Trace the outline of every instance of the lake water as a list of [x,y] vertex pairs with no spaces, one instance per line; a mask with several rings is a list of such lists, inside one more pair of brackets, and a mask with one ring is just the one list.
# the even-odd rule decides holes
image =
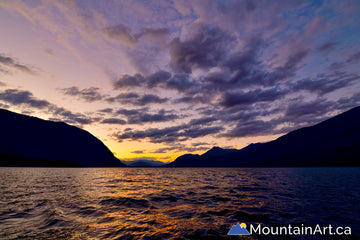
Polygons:
[[[297,168],[249,169],[212,169],[202,168],[196,169],[186,168],[176,169],[154,168],[0,168],[0,239],[220,239],[239,239],[238,236],[226,236],[232,225],[238,222],[269,225],[315,225],[350,226],[352,230],[352,238],[360,238],[360,168]],[[280,235],[275,237],[254,235],[240,239],[280,239]],[[309,238],[288,236],[283,239],[307,239]],[[333,236],[316,236],[316,239],[328,239]]]

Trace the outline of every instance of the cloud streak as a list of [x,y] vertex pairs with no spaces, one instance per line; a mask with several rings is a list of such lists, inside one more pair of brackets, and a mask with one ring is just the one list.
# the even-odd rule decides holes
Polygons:
[[109,97],[104,100],[110,103],[114,103],[117,102],[123,104],[128,104],[138,106],[143,106],[151,104],[160,104],[165,103],[170,99],[166,98],[163,98],[153,94],[146,94],[141,96],[138,94],[134,92],[130,92],[126,93],[121,93],[114,97]]
[[[30,67],[21,63],[20,63],[13,58],[10,57],[3,54],[0,54],[0,66],[6,67],[12,69],[23,72],[31,74],[33,74],[35,73],[33,69]],[[1,71],[4,72],[8,72],[5,70]]]
[[162,109],[154,113],[154,111],[150,112],[147,108],[143,108],[141,109],[130,109],[132,110],[124,109],[120,109],[116,111],[116,114],[118,114],[122,115],[127,118],[127,123],[130,124],[140,124],[158,122],[163,122],[172,121],[180,118],[181,117],[177,115],[169,112]]
[[144,130],[126,130],[122,132],[115,133],[114,136],[120,143],[124,140],[134,140],[136,141],[146,139],[153,143],[166,143],[166,144],[185,141],[189,139],[207,136],[207,135],[211,135],[216,134],[223,130],[224,128],[219,126],[201,127],[193,127],[189,125],[185,124],[183,125],[179,125],[160,129],[158,128],[151,128]]
[[35,98],[31,92],[27,91],[20,90],[14,89],[7,89],[4,91],[0,92],[0,100],[1,100],[14,105],[23,105],[35,108],[42,109],[50,106],[50,104],[48,101]]
[[64,121],[71,124],[91,124],[94,120],[89,117],[79,113],[74,113],[64,108],[51,103],[46,100],[39,99],[34,96],[31,92],[22,90],[14,89],[7,89],[0,92],[0,101],[3,101],[13,106],[17,106],[24,107],[27,109],[33,109],[42,110],[46,113],[52,115],[51,119],[58,121]]
[[99,88],[92,87],[83,89],[80,90],[78,87],[72,86],[74,87],[58,89],[66,95],[75,96],[85,100],[85,101],[90,102],[98,101],[103,99],[103,97],[99,92]]

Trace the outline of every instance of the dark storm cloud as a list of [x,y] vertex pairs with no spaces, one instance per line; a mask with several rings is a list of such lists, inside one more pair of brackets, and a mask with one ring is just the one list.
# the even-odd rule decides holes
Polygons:
[[265,90],[257,89],[252,91],[246,92],[242,92],[240,91],[235,93],[227,92],[222,95],[222,100],[221,98],[220,104],[225,107],[232,107],[238,105],[250,105],[257,102],[263,102],[274,101],[283,97],[286,92],[278,89],[276,88],[273,88]]
[[142,108],[140,109],[120,109],[116,111],[116,114],[121,114],[126,116],[137,115],[148,111],[148,108]]
[[160,70],[156,72],[145,77],[141,74],[136,74],[132,76],[127,74],[123,75],[117,80],[113,83],[114,89],[116,90],[120,89],[124,89],[134,87],[142,87],[153,88],[159,86],[165,87],[171,78],[172,76],[170,72]]
[[106,108],[98,110],[98,112],[103,113],[112,113],[113,111],[113,109],[111,108]]
[[230,89],[242,89],[253,86],[260,86],[267,87],[282,83],[289,78],[295,76],[300,64],[308,54],[308,50],[293,50],[295,53],[290,54],[286,61],[283,65],[272,70],[268,70],[266,71],[259,58],[259,52],[267,45],[262,39],[254,38],[249,41],[243,50],[230,54],[228,58],[222,63],[220,71],[210,73],[204,77],[204,86],[201,88],[210,91],[222,91]]
[[152,88],[156,87],[160,87],[166,89],[171,89],[176,90],[180,92],[183,92],[188,89],[197,87],[196,82],[192,79],[190,75],[186,73],[178,73],[173,75],[169,72],[161,70],[156,72],[145,77],[140,74],[136,74],[132,76],[127,74],[122,76],[116,81],[114,83],[114,90],[120,89],[124,89],[132,87]]
[[157,113],[153,114],[145,113],[137,115],[134,115],[128,116],[128,123],[131,124],[140,124],[150,122],[160,122],[171,121],[179,118],[180,117],[175,114],[168,114],[163,110],[161,110]]
[[151,128],[144,130],[130,130],[116,133],[114,136],[120,142],[127,139],[134,140],[142,140],[146,138],[150,140],[150,142],[155,143],[169,142],[173,142],[178,141],[179,136],[178,132],[182,130],[183,126],[171,126],[173,127],[168,127],[160,129],[158,128]]
[[189,39],[181,40],[180,38],[176,38],[171,41],[169,47],[171,60],[170,65],[175,71],[180,72],[191,73],[193,69],[197,68],[205,70],[218,65],[220,61],[224,60],[226,54],[230,49],[233,44],[234,38],[228,33],[219,28],[210,26],[203,24],[199,24],[192,27],[191,31],[192,35],[187,38]]
[[237,73],[233,76],[232,72],[225,69],[224,69],[209,73],[205,76],[204,75],[203,80],[205,87],[207,84],[207,88],[213,91],[217,91],[219,90],[228,88],[230,85],[234,86],[238,79]]
[[[272,86],[275,84],[283,82],[291,77],[295,76],[296,72],[305,58],[309,53],[307,49],[292,49],[286,61],[283,65],[272,70],[265,70],[260,59],[262,50],[269,44],[260,37],[253,37],[245,41],[244,47],[234,52],[229,50],[229,46],[233,45],[233,37],[215,28],[208,27],[205,25],[200,25],[201,27],[190,36],[188,40],[182,41],[175,39],[170,47],[171,57],[171,64],[176,71],[182,71],[186,73],[181,75],[175,75],[165,84],[166,88],[178,90],[180,92],[188,92],[189,90],[195,92],[219,93],[231,89],[243,89],[250,86]],[[213,71],[204,75],[200,79],[194,80],[190,74],[193,69],[199,68],[205,70],[213,67],[217,67],[218,71]],[[185,96],[188,98],[179,99],[180,102],[186,102],[186,100],[190,100],[189,96]],[[202,37],[207,40],[201,41]],[[209,33],[212,37],[207,37]],[[222,34],[222,37],[217,36]],[[216,50],[207,49],[212,48]]]
[[135,92],[129,92],[121,93],[114,97],[110,97],[107,95],[103,95],[99,92],[99,88],[91,87],[83,89],[79,89],[79,88],[74,86],[69,88],[64,88],[58,89],[66,95],[75,96],[85,100],[89,102],[99,101],[103,100],[109,103],[113,103],[117,102],[123,104],[129,104],[139,106],[143,106],[151,104],[159,104],[167,102],[170,99],[160,97],[156,95],[150,94],[146,94],[142,96]]
[[321,95],[323,95],[339,89],[344,88],[349,86],[360,79],[360,76],[356,74],[350,74],[342,72],[336,72],[331,74],[321,74],[315,77],[311,78],[303,79],[296,82],[293,87],[294,90],[305,90],[311,92],[315,92]]
[[5,54],[0,54],[0,65],[2,65],[8,67],[24,72],[28,73],[33,74],[34,72],[30,67],[23,64],[18,63],[16,60],[10,57],[3,55]]
[[218,120],[218,118],[212,117],[206,117],[202,118],[199,118],[190,120],[189,125],[193,126],[196,125],[203,125],[213,123],[213,122]]
[[246,137],[264,135],[268,135],[273,133],[274,124],[270,121],[266,122],[262,120],[252,120],[245,122],[241,122],[229,131],[222,134],[220,134],[220,136],[229,137]]
[[263,40],[259,37],[255,37],[250,39],[246,41],[245,46],[241,49],[233,52],[229,52],[226,57],[223,61],[219,62],[218,66],[219,70],[210,73],[203,77],[204,87],[209,91],[220,91],[228,89],[238,88],[242,88],[247,86],[256,85],[265,85],[266,78],[269,78],[269,73],[264,72],[259,59],[259,52],[264,48],[265,44]]
[[[242,89],[253,86],[258,86],[267,87],[282,83],[295,75],[301,64],[309,53],[307,49],[292,49],[285,63],[281,66],[271,70],[265,70],[260,59],[261,52],[268,44],[260,37],[255,37],[244,40],[244,46],[240,49],[232,52],[230,47],[233,43],[233,37],[228,34],[220,36],[222,32],[216,28],[214,29],[202,24],[197,30],[188,37],[188,40],[181,41],[177,39],[170,48],[171,63],[176,70],[174,74],[161,70],[148,76],[144,76],[140,74],[130,75],[124,75],[117,80],[114,84],[115,89],[134,87],[134,86],[151,88],[158,87],[166,89],[175,90],[184,95],[176,100],[175,103],[208,102],[217,95],[229,90]],[[215,66],[217,70],[205,73],[199,77],[194,78],[192,74],[192,69],[200,69],[205,70]],[[193,46],[195,41],[200,41],[200,46]],[[210,51],[207,47],[216,49]],[[185,48],[185,50],[175,50]],[[199,40],[204,37],[203,41]],[[267,94],[266,89],[264,94]]]
[[156,95],[150,94],[145,94],[139,98],[132,104],[141,106],[154,103],[158,104],[167,102],[170,99],[166,98],[162,98]]
[[126,93],[121,93],[114,97],[110,97],[105,99],[107,102],[111,103],[115,102],[119,102],[124,103],[136,100],[140,97],[139,94],[138,94],[134,92],[128,92]]
[[150,94],[146,94],[142,96],[134,92],[130,92],[126,93],[122,93],[117,95],[118,96],[106,98],[105,100],[110,103],[117,102],[124,104],[129,104],[139,106],[143,106],[151,104],[159,104],[167,102],[170,99],[166,98],[162,98],[156,95]]
[[110,124],[119,124],[121,125],[126,124],[126,121],[122,119],[116,118],[105,118],[107,119],[103,119],[101,122],[101,123]]
[[0,100],[4,101],[13,105],[22,105],[29,106],[35,108],[42,109],[47,107],[51,105],[48,101],[35,98],[31,92],[15,89],[7,89],[4,91],[0,92]]
[[114,89],[120,89],[132,87],[141,86],[143,83],[144,85],[144,77],[140,74],[136,74],[133,76],[126,74],[124,75],[123,75],[117,80],[113,83]]
[[225,129],[222,127],[213,126],[207,127],[203,127],[195,126],[197,127],[192,127],[187,124],[173,126],[160,129],[158,128],[151,128],[144,130],[130,130],[116,133],[114,136],[120,142],[124,140],[140,140],[147,139],[153,143],[171,143],[183,141],[193,138],[201,137],[209,135],[216,134],[220,132]]
[[199,103],[207,103],[211,102],[211,101],[214,96],[213,96],[209,93],[205,94],[201,92],[196,93],[198,94],[193,94],[191,93],[179,98],[174,100],[173,102],[177,104],[178,103],[184,103],[191,104],[195,105]]
[[180,116],[168,112],[163,109],[162,109],[155,113],[150,113],[147,108],[144,108],[140,109],[134,109],[130,110],[124,109],[120,109],[115,113],[125,116],[127,119],[127,123],[130,124],[140,124],[152,122],[163,122],[175,120],[180,118]]
[[213,92],[225,91],[231,89],[242,89],[253,86],[261,86],[265,87],[274,86],[274,84],[279,84],[296,75],[296,72],[309,52],[305,49],[293,49],[288,57],[286,62],[281,66],[271,70],[265,70],[260,58],[262,50],[269,45],[261,37],[254,37],[247,40],[243,48],[237,51],[227,54],[226,58],[218,64],[218,70],[209,73],[202,77],[202,86],[198,87],[200,89]]
[[175,74],[173,77],[166,82],[166,88],[171,89],[178,90],[176,91],[182,92],[188,89],[191,89],[196,88],[196,83],[192,81],[190,75],[186,74]]
[[260,38],[253,38],[248,41],[243,49],[229,55],[227,59],[222,63],[220,71],[210,73],[204,77],[205,87],[207,90],[218,91],[237,88],[242,89],[253,86],[262,86],[267,87],[282,83],[289,78],[295,76],[300,64],[308,54],[308,50],[296,50],[295,48],[289,56],[286,62],[281,66],[271,70],[265,70],[265,69],[260,60],[259,54],[268,44]]
[[319,52],[328,53],[329,53],[329,52],[334,50],[338,44],[338,42],[333,41],[329,41],[325,43],[318,47],[317,49]]
[[75,96],[85,100],[85,101],[92,102],[102,100],[103,96],[102,95],[99,91],[99,88],[93,87],[86,88],[81,90],[77,87],[74,86],[69,88],[64,88],[58,89],[66,95]]
[[[147,77],[146,78],[146,83],[147,87],[152,88],[160,84],[163,84],[167,82],[171,77],[171,73],[164,71],[161,70],[152,74]],[[145,85],[145,82],[144,83]]]

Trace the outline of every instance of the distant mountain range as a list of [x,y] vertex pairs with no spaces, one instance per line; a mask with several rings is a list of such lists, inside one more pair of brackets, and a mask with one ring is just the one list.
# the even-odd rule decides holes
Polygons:
[[36,166],[59,167],[119,167],[124,166],[102,142],[88,132],[79,128],[60,122],[47,121],[34,117],[27,116],[0,109],[0,166]]
[[201,155],[187,154],[180,156],[174,161],[166,165],[166,167],[304,167],[327,166],[360,166],[360,107],[357,107],[313,126],[299,129],[291,132],[273,141],[262,143],[252,144],[240,150],[228,149],[223,149],[216,147]]
[[144,160],[138,160],[126,161],[122,161],[126,166],[133,167],[159,167],[165,165],[166,163],[159,161],[143,159]]

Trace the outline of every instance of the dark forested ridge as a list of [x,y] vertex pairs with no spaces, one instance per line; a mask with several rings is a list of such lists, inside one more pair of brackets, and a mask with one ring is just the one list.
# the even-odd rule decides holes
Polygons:
[[177,158],[175,161],[167,165],[169,167],[300,167],[323,166],[360,166],[360,106],[352,109],[313,126],[299,129],[291,132],[273,141],[265,143],[252,144],[240,150],[228,152],[225,150],[216,149],[217,154],[209,154],[213,149],[202,155],[194,155],[186,154]]
[[115,167],[124,166],[102,142],[88,132],[79,128],[60,122],[47,121],[34,117],[19,114],[5,110],[0,109],[0,166],[35,166],[58,167]]

